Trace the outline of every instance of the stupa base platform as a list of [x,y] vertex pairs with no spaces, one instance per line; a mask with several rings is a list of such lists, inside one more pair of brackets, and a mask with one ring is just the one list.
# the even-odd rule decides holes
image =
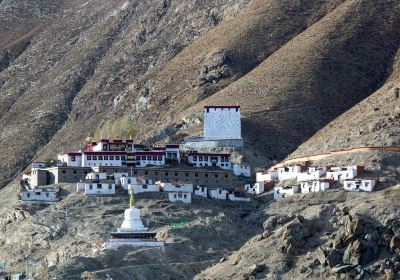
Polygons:
[[152,240],[141,240],[121,239],[111,239],[111,240],[105,243],[105,249],[110,249],[118,247],[126,246],[131,247],[164,247],[164,242],[160,241]]

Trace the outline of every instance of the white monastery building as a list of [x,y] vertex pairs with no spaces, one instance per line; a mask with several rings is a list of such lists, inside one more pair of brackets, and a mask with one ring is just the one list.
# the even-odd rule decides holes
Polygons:
[[350,191],[358,191],[360,190],[370,192],[374,189],[376,182],[375,180],[347,180],[343,182],[344,189]]
[[325,177],[328,178],[332,179],[336,181],[340,180],[351,179],[355,178],[357,175],[357,168],[352,166],[348,166],[350,167],[331,167],[329,172],[328,170]]
[[136,184],[129,184],[128,187],[128,193],[130,193],[133,191],[134,194],[148,192],[160,192],[160,185],[157,183],[154,184],[152,180],[148,179],[143,179],[145,180],[137,180]]
[[278,180],[278,170],[276,169],[272,170],[271,170],[266,173],[262,172],[257,172],[256,175],[256,182],[262,182],[269,181]]
[[315,181],[308,181],[302,182],[300,183],[301,193],[305,193],[316,192],[324,191],[328,189],[329,189],[329,184],[330,183],[317,180],[313,180]]
[[202,197],[207,198],[207,187],[205,186],[197,186],[194,190],[194,195],[197,195]]
[[264,188],[264,183],[262,182],[256,182],[253,186],[250,184],[246,184],[245,187],[245,191],[248,193],[256,195],[259,194],[264,193],[265,189]]
[[189,183],[174,184],[167,182],[156,182],[160,184],[162,191],[167,192],[188,192],[192,193],[193,191],[193,184]]
[[55,189],[47,188],[38,188],[38,189],[22,191],[20,193],[20,200],[25,201],[33,201],[52,202],[59,201],[60,199],[60,190],[59,188]]
[[285,180],[296,178],[299,173],[301,173],[301,171],[302,167],[299,165],[295,165],[291,166],[283,167],[278,168],[278,178],[280,181]]
[[292,196],[293,195],[296,193],[299,193],[299,188],[296,184],[295,186],[287,187],[275,187],[274,190],[274,198],[275,200]]
[[305,181],[313,180],[317,180],[321,178],[326,174],[327,170],[327,168],[325,167],[317,168],[319,167],[309,167],[307,171],[308,172],[302,172],[297,174],[297,180],[298,182]]
[[107,180],[107,173],[101,172],[91,172],[87,174],[85,179],[90,180]]
[[97,181],[99,180],[87,180],[89,181],[81,182],[77,183],[77,192],[79,192],[83,191],[85,195],[114,195],[115,193],[115,185],[113,181],[109,180]]
[[216,189],[212,189],[208,190],[208,197],[215,199],[226,200],[227,200],[228,194],[229,193],[228,190],[218,188]]
[[191,199],[191,193],[187,192],[169,192],[168,194],[168,198],[170,202],[175,203],[180,203],[189,204],[192,202]]
[[236,176],[251,177],[251,169],[249,165],[247,164],[236,163],[232,163],[232,170],[234,175]]
[[241,127],[240,110],[240,106],[239,105],[235,106],[205,106],[204,111],[204,140],[213,140],[236,139],[241,139]]
[[123,176],[119,179],[120,183],[120,185],[123,189],[128,190],[128,186],[132,184],[132,185],[137,184],[137,178],[133,176]]
[[229,170],[232,168],[230,158],[230,154],[205,153],[201,153],[196,151],[192,151],[188,153],[188,163],[191,164],[196,167],[205,167],[210,166],[219,167],[222,169]]

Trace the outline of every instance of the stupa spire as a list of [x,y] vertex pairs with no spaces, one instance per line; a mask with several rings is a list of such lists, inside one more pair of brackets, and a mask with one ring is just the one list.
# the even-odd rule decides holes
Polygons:
[[131,191],[130,198],[130,207],[133,208],[135,207],[135,204],[134,193],[135,192]]

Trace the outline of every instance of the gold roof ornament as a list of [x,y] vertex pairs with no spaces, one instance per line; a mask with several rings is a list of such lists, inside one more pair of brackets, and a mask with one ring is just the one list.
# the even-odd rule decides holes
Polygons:
[[133,208],[135,207],[135,203],[134,192],[135,191],[131,190],[130,197],[130,207]]

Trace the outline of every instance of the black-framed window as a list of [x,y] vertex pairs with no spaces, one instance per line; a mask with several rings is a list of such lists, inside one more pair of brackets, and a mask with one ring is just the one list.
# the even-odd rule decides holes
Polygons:
[[151,160],[151,156],[147,156],[147,160],[151,161],[149,160]]
[[204,161],[208,161],[208,156],[204,156]]
[[91,160],[91,156],[87,156],[87,160]]
[[146,160],[146,156],[142,156],[142,160]]
[[153,161],[157,161],[157,156],[153,156]]
[[110,156],[110,158],[109,156],[110,160],[114,160],[114,156]]
[[193,161],[197,161],[197,156],[193,156]]
[[126,157],[125,156],[121,156],[121,160],[124,160],[122,161],[126,160]]
[[104,160],[108,160],[108,156],[104,156]]
[[73,155],[73,157],[71,157],[71,161],[76,161],[76,159]]
[[103,160],[103,156],[98,156],[98,160]]
[[97,156],[93,156],[93,160],[97,160]]
[[162,161],[163,157],[161,156],[159,156],[158,159],[158,161]]
[[120,159],[120,156],[116,156],[115,159],[118,160]]

